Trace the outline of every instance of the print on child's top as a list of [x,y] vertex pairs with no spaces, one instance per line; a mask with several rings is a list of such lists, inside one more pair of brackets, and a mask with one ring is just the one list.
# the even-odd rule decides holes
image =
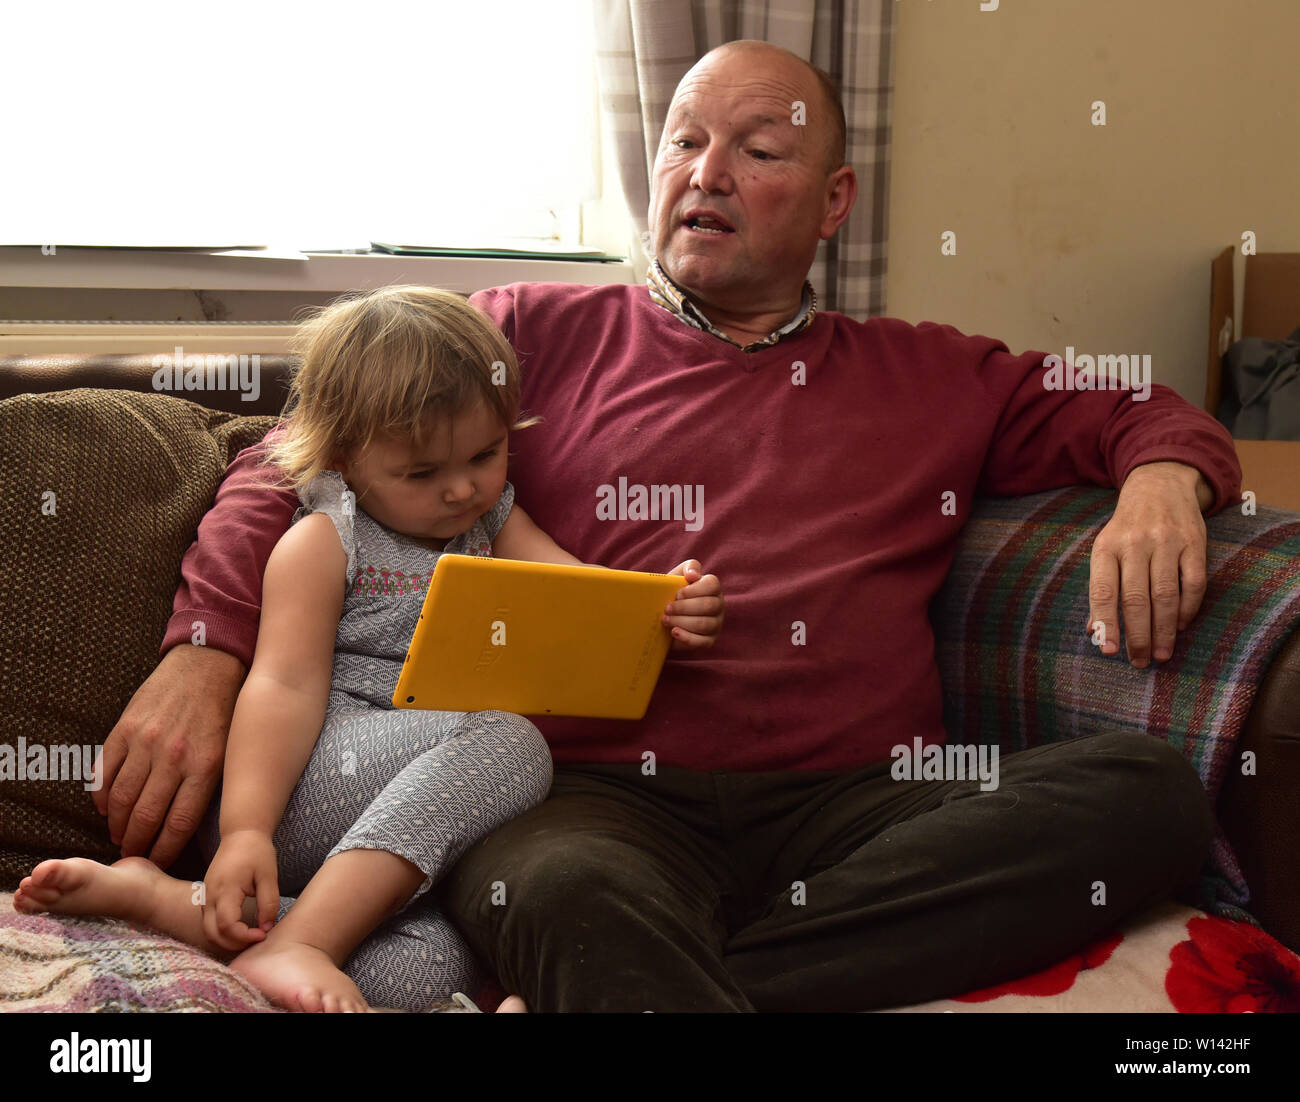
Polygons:
[[375,707],[392,709],[392,698],[436,562],[443,553],[491,556],[491,546],[514,505],[514,487],[507,481],[499,500],[465,532],[448,541],[443,551],[432,550],[412,538],[386,528],[355,504],[355,497],[343,498],[349,489],[340,473],[329,469],[314,477],[298,495],[303,504],[294,514],[291,524],[314,512],[326,513],[334,523],[347,553],[347,587],[336,639],[330,692],[344,692]]

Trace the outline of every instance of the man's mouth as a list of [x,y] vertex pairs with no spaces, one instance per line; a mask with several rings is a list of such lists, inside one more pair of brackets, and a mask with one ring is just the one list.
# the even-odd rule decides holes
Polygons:
[[723,219],[715,215],[699,212],[688,212],[687,216],[681,221],[683,225],[694,232],[712,235],[721,235],[735,233],[734,227]]

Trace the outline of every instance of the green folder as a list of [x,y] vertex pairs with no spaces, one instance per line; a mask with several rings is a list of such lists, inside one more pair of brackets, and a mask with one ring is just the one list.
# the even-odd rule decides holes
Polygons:
[[402,245],[383,242],[370,242],[373,249],[396,255],[418,255],[502,259],[539,259],[590,262],[624,262],[626,257],[607,254],[594,247],[573,246],[539,240],[536,244],[524,246],[492,244],[479,247]]

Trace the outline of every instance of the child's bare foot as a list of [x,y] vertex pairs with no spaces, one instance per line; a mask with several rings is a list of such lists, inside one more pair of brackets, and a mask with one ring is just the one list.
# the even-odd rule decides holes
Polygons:
[[516,995],[508,995],[497,1008],[496,1013],[527,1013],[527,1009],[525,1004],[521,997]]
[[357,987],[324,951],[308,944],[277,938],[274,929],[266,940],[244,950],[230,962],[230,967],[245,977],[271,1001],[290,1010],[318,1013],[367,1012],[369,1008]]
[[55,859],[42,862],[21,882],[14,896],[14,909],[26,913],[52,912],[60,914],[109,916],[149,925],[216,955],[229,957],[229,953],[210,942],[203,931],[202,908],[193,902],[191,883],[171,877],[143,857],[126,857],[109,866],[84,858]]

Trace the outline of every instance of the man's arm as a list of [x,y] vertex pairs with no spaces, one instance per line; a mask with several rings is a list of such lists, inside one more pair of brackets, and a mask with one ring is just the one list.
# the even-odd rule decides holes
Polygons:
[[1080,481],[1121,488],[1115,512],[1095,540],[1090,565],[1090,613],[1087,627],[1106,655],[1118,654],[1121,610],[1130,662],[1140,668],[1149,664],[1153,643],[1158,662],[1172,656],[1177,631],[1187,627],[1201,605],[1206,586],[1206,535],[1202,512],[1216,512],[1240,500],[1241,469],[1229,433],[1217,421],[1164,386],[1151,385],[1148,399],[1136,402],[1137,390],[1054,390],[1044,384],[1049,375],[1040,352],[1015,357],[994,350],[983,363],[991,390],[1014,381],[1014,389],[1002,391],[1004,403],[980,483],[983,492],[1005,495],[1030,493]]
[[1049,388],[1045,383],[1051,381],[1041,351],[1014,356],[986,338],[964,338],[984,342],[985,353],[976,370],[978,383],[1000,412],[980,476],[980,492],[998,496],[1020,496],[1074,483],[1122,488],[1131,472],[1145,464],[1173,462],[1197,469],[1214,495],[1207,511],[1214,513],[1240,500],[1241,468],[1229,433],[1215,418],[1187,402],[1168,386],[1151,384],[1145,401],[1138,390],[1066,390]]
[[171,616],[160,649],[161,655],[180,644],[214,647],[237,657],[246,669],[251,666],[257,638],[265,567],[275,546],[301,502],[292,491],[267,488],[275,469],[261,466],[268,444],[279,440],[284,430],[275,428],[262,442],[240,452],[227,470],[211,508],[201,520],[195,540],[185,554]]
[[271,479],[267,468],[259,468],[266,441],[241,453],[228,469],[215,499],[182,563],[182,577],[162,647],[163,659],[134,695],[105,742],[101,758],[102,784],[92,795],[99,813],[108,815],[109,835],[125,856],[146,855],[163,869],[175,860],[200,823],[220,777],[233,707],[255,648],[263,577],[272,549],[287,527],[298,502],[295,494],[259,485]]

